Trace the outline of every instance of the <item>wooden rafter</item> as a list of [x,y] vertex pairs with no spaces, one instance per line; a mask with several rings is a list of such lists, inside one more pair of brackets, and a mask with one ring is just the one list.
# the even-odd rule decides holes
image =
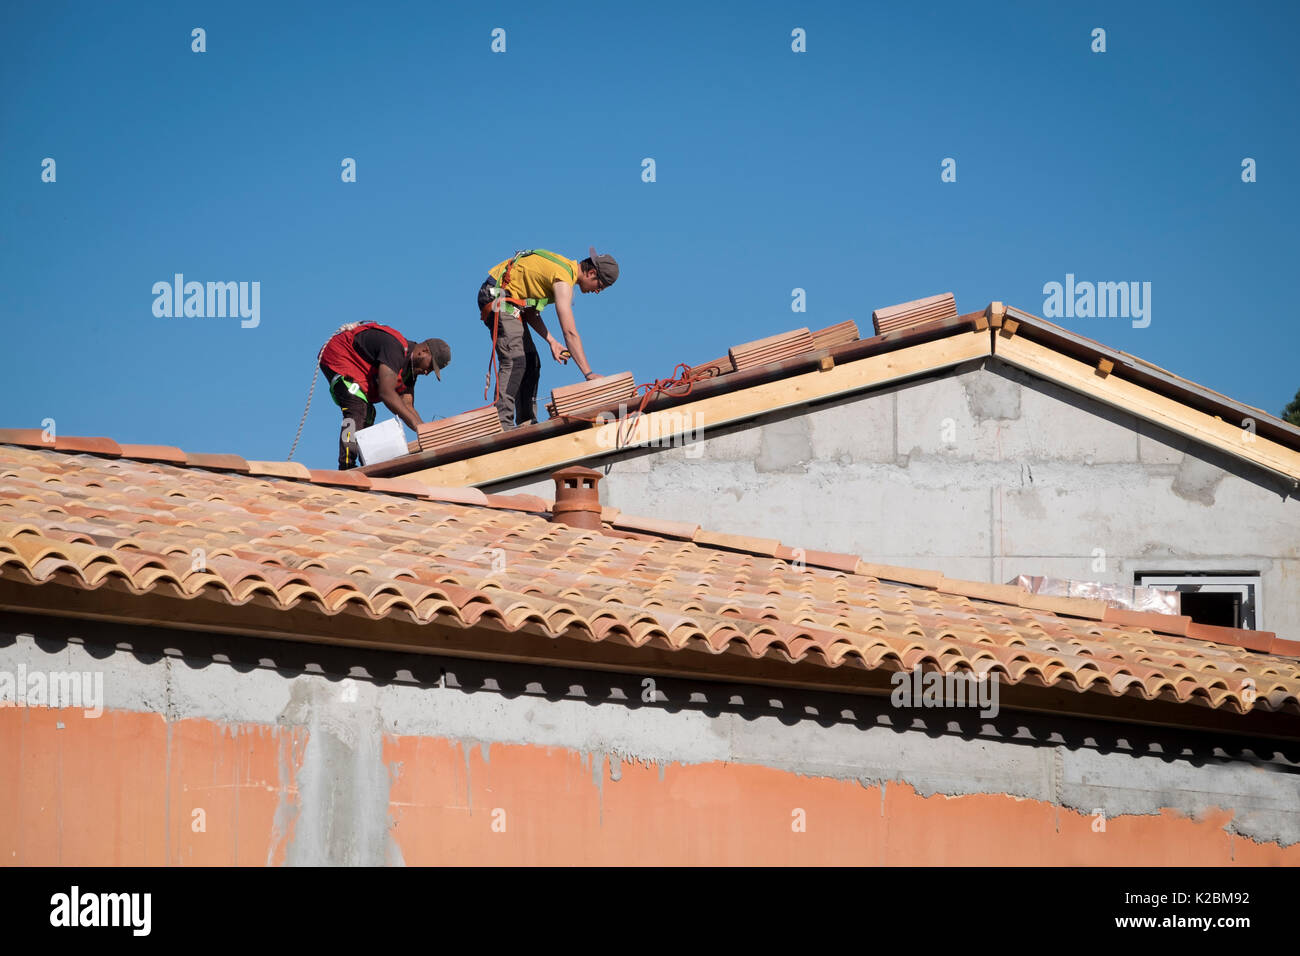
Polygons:
[[1238,457],[1244,458],[1294,481],[1300,480],[1300,453],[1254,433],[1247,422],[1228,422],[1195,409],[1179,401],[1122,378],[1117,374],[1098,375],[1098,366],[1081,362],[1018,334],[1010,338],[999,338],[995,346],[996,355],[1008,363],[1057,382],[1066,387]]

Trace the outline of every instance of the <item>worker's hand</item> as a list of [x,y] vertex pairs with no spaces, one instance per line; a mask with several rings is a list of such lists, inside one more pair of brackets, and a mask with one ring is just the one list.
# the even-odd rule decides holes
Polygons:
[[554,360],[561,363],[567,363],[568,355],[563,346],[558,340],[551,338],[548,343],[550,346]]
[[586,380],[589,381],[602,377],[598,372],[597,374],[594,370],[589,372],[585,376]]

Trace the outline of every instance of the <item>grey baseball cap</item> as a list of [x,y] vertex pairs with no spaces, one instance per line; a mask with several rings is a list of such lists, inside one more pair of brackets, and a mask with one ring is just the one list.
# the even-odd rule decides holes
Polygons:
[[595,268],[602,287],[609,287],[616,281],[619,275],[619,265],[613,256],[605,254],[598,254],[593,246],[589,246],[589,256]]
[[437,378],[441,379],[440,370],[446,367],[451,362],[451,351],[448,343],[438,337],[424,340],[421,344],[429,347],[433,361],[433,370]]

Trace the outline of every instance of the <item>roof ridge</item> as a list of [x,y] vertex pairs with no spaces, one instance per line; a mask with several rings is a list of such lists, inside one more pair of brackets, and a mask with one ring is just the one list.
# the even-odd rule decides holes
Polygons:
[[[256,477],[272,478],[382,493],[404,495],[448,502],[492,507],[489,497],[494,497],[503,502],[507,496],[489,496],[477,489],[434,486],[407,478],[375,478],[356,471],[312,469],[298,462],[250,460],[236,454],[188,452],[173,446],[120,443],[108,437],[60,436],[48,441],[41,429],[0,429],[0,444],[74,454],[83,454],[219,472],[229,472]],[[517,505],[527,496],[514,496]],[[536,510],[515,506],[508,510]],[[509,507],[503,503],[496,507]]]

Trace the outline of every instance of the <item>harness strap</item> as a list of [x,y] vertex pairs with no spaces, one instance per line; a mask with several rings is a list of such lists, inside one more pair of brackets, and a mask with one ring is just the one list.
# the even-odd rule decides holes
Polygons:
[[345,376],[340,373],[335,375],[330,381],[331,394],[333,398],[333,390],[334,386],[339,380],[343,380],[346,384],[345,391],[361,399],[369,404],[368,398],[365,392],[358,383]]
[[568,275],[571,283],[577,281],[572,266],[560,256],[546,249],[518,250],[506,264],[501,277],[493,291],[493,298],[481,308],[480,318],[486,325],[489,310],[492,314],[492,347],[485,379],[484,400],[488,399],[494,377],[496,381],[496,394],[493,401],[500,397],[499,362],[497,355],[497,347],[501,314],[504,309],[507,315],[515,316],[522,309],[535,308],[540,311],[553,302],[551,298],[518,298],[510,296],[507,291],[514,265],[522,258],[532,255],[537,255],[563,268]]

